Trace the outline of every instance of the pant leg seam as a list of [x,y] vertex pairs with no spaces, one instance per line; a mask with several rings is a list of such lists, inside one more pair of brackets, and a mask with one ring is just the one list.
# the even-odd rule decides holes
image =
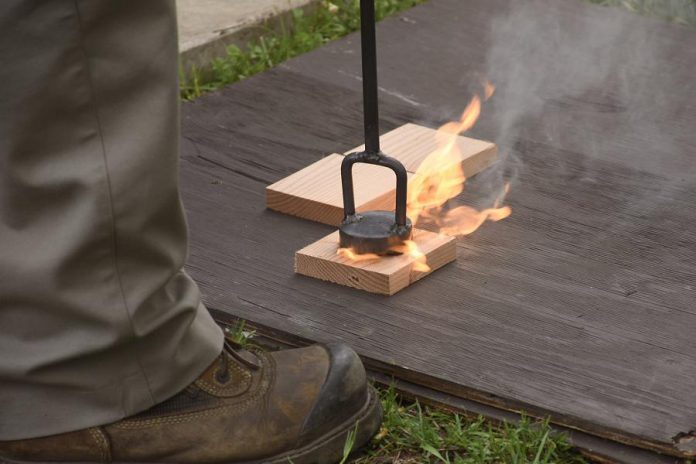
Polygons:
[[[112,187],[108,167],[108,163],[101,119],[99,115],[96,90],[90,69],[88,54],[84,45],[82,16],[81,15],[78,0],[74,0],[75,11],[78,23],[79,33],[79,47],[85,61],[85,72],[90,94],[90,102],[96,123],[101,147],[108,202],[110,225],[110,234],[112,243],[111,247],[114,272],[120,294],[133,336],[135,337],[135,329],[130,309],[127,300],[118,264],[117,239],[117,233],[114,209]],[[152,404],[156,403],[150,382],[140,359],[136,352],[135,359],[148,390]]]

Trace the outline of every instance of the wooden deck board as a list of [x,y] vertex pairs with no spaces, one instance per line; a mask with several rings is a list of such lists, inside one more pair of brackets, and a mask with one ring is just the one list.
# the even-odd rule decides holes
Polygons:
[[[361,143],[360,82],[345,73],[358,74],[358,39],[353,35],[266,73],[184,105],[184,137],[182,143],[182,188],[192,234],[189,271],[200,282],[208,306],[306,340],[342,340],[354,346],[371,366],[416,384],[499,408],[552,416],[554,422],[633,445],[679,455],[689,449],[673,445],[675,435],[696,429],[696,209],[692,206],[696,197],[696,86],[692,85],[696,48],[681,45],[696,42],[696,31],[568,0],[552,7],[544,2],[523,2],[543,20],[554,16],[577,52],[581,24],[614,20],[631,37],[640,30],[657,50],[649,64],[633,63],[629,81],[620,79],[620,62],[601,79],[567,97],[557,83],[572,82],[571,70],[553,68],[556,83],[534,89],[541,110],[520,120],[512,133],[506,111],[519,102],[513,76],[491,75],[499,89],[471,136],[499,143],[517,172],[508,201],[514,212],[509,219],[489,225],[458,242],[458,260],[392,297],[383,297],[293,275],[293,252],[331,232],[333,228],[265,210],[264,187],[319,159],[324,153],[343,152]],[[461,76],[482,74],[493,31],[502,35],[500,24],[511,13],[512,3],[501,0],[434,0],[405,13],[408,20],[388,19],[379,25],[383,132],[409,121],[438,125],[461,110],[469,97]],[[468,201],[483,198],[499,172],[492,170],[474,178],[464,194]],[[659,97],[650,115],[643,111],[651,93]]]

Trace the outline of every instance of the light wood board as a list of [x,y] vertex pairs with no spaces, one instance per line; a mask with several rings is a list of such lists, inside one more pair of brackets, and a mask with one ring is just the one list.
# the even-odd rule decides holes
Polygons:
[[[338,154],[332,154],[274,184],[266,189],[267,208],[322,223],[337,226],[343,220],[343,204],[340,169],[343,156]],[[360,212],[371,210],[393,210],[395,206],[395,177],[391,171],[383,167],[361,163],[354,166],[354,190],[356,210]],[[410,179],[412,174],[408,173]]]
[[[438,138],[436,129],[431,128],[412,123],[406,123],[386,133],[380,137],[381,148],[384,153],[401,161],[408,172],[415,173],[427,156],[438,148]],[[457,139],[456,146],[458,150],[465,175],[469,177],[475,175],[494,161],[497,154],[496,144],[490,142],[459,135]],[[346,152],[345,154],[364,150],[364,144]]]
[[295,253],[295,273],[379,294],[392,295],[450,262],[456,260],[456,238],[419,229],[414,229],[413,239],[427,258],[427,264],[431,269],[425,272],[417,270],[414,266],[414,258],[406,254],[380,257],[373,260],[355,261],[337,254],[339,238],[339,231],[334,232]]
[[[269,209],[318,222],[336,226],[340,223],[343,217],[343,203],[340,170],[340,166],[344,155],[332,154],[271,185],[266,188],[266,205]],[[401,161],[408,171],[411,178],[425,158],[437,148],[436,130],[410,123],[401,126],[381,136],[383,152]],[[392,211],[395,206],[395,179],[393,174],[388,168],[358,163],[354,168],[354,182],[355,202],[357,211],[378,210]],[[496,144],[461,136],[457,136],[457,146],[463,170],[467,177],[473,176],[494,162],[497,155]],[[345,153],[363,150],[363,145]]]

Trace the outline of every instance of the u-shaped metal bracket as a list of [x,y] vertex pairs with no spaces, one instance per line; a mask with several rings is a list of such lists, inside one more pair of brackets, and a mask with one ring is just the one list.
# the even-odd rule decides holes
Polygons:
[[352,172],[353,165],[357,163],[363,163],[376,165],[386,167],[392,170],[396,176],[396,193],[395,222],[397,226],[402,227],[407,225],[407,183],[408,179],[406,170],[402,163],[395,159],[380,153],[357,152],[347,155],[343,160],[341,166],[341,174],[344,209],[344,222],[351,222],[356,219],[354,194]]

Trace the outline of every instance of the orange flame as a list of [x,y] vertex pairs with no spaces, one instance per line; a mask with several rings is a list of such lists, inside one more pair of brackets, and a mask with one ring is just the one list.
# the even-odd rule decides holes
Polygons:
[[390,251],[401,254],[406,254],[413,258],[412,271],[421,272],[428,272],[431,270],[430,266],[426,263],[427,259],[426,255],[422,252],[415,241],[411,240],[405,240],[403,245],[392,247]]
[[380,259],[380,256],[376,254],[370,253],[359,254],[354,252],[351,248],[339,248],[337,251],[338,256],[348,259],[352,261],[363,261],[376,260]]
[[[509,190],[507,183],[491,208],[479,210],[469,206],[446,208],[449,201],[462,193],[466,180],[461,161],[463,157],[458,145],[458,137],[475,125],[481,113],[482,105],[481,97],[475,95],[466,107],[458,121],[449,122],[441,126],[436,133],[437,148],[425,158],[410,181],[408,188],[408,215],[415,227],[423,218],[434,225],[441,233],[454,236],[467,235],[475,231],[487,220],[498,221],[507,217],[512,213],[509,206],[500,206]],[[426,256],[414,241],[407,241],[403,245],[390,250],[396,253],[407,254],[413,258],[412,271],[427,272],[431,269],[426,262]],[[381,259],[379,255],[359,255],[348,249],[339,249],[338,254],[352,260],[360,261]],[[490,82],[483,82],[483,101],[490,99],[496,89]]]
[[459,207],[449,210],[445,216],[438,220],[440,226],[439,231],[446,235],[466,235],[470,234],[479,228],[487,219],[495,222],[503,219],[507,217],[511,214],[511,209],[508,207],[486,209],[479,211],[468,206],[459,206]]
[[483,84],[484,88],[484,94],[485,100],[487,100],[492,97],[495,91],[495,86],[486,80]]
[[[403,244],[391,247],[386,255],[409,255],[412,259],[411,270],[417,272],[429,272],[431,269],[427,262],[427,257],[419,248],[415,241],[411,240],[406,240]],[[371,253],[358,254],[351,248],[338,248],[337,255],[355,262],[372,261],[381,259],[382,256]]]
[[[408,215],[415,225],[422,218],[428,219],[436,225],[440,232],[450,235],[465,235],[477,230],[487,219],[498,220],[511,215],[510,207],[499,208],[500,197],[494,207],[480,211],[466,206],[445,210],[444,207],[448,201],[457,196],[463,191],[466,178],[461,163],[463,157],[457,144],[458,136],[473,127],[480,116],[482,103],[480,97],[474,96],[463,112],[459,120],[447,123],[440,127],[436,134],[438,146],[423,162],[417,170],[413,179],[409,182]],[[495,87],[487,81],[484,85],[484,94],[486,99],[493,95]]]

